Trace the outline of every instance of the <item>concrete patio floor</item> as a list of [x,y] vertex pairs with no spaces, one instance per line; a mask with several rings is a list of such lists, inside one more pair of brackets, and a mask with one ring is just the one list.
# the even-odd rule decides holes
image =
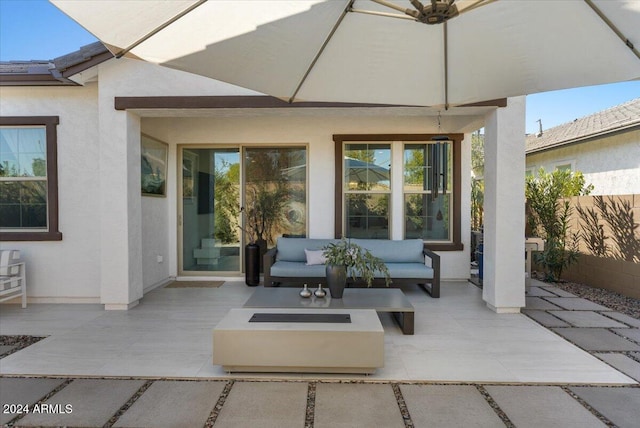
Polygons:
[[[99,305],[32,305],[24,311],[15,305],[0,306],[0,335],[36,335],[49,337],[0,359],[0,422],[3,426],[172,427],[384,427],[589,427],[636,427],[640,416],[640,387],[633,379],[640,380],[640,321],[536,281],[528,294],[526,315],[497,315],[484,307],[479,288],[463,282],[444,284],[442,299],[431,299],[418,289],[404,289],[416,309],[416,336],[403,336],[391,319],[384,316],[386,367],[372,376],[300,375],[228,375],[211,363],[211,329],[230,307],[240,307],[254,290],[239,283],[229,283],[218,289],[160,289],[148,294],[139,307],[127,312],[104,312]],[[562,339],[560,335],[582,347],[586,352]],[[0,355],[10,352],[10,346],[3,346]]]
[[212,329],[230,308],[242,306],[254,289],[237,282],[228,282],[220,288],[158,289],[146,294],[140,305],[128,311],[104,311],[100,305],[29,305],[25,310],[16,305],[2,305],[0,316],[0,335],[35,335],[47,338],[0,360],[0,375],[27,375],[109,377],[148,377],[169,378],[326,380],[337,379],[365,379],[371,381],[482,382],[496,383],[589,384],[625,385],[636,384],[634,380],[522,314],[497,314],[487,309],[481,298],[481,290],[467,282],[448,282],[443,285],[441,299],[433,299],[416,286],[403,289],[415,308],[415,335],[403,335],[389,314],[381,316],[385,334],[385,367],[370,376],[302,374],[228,374],[212,363]]

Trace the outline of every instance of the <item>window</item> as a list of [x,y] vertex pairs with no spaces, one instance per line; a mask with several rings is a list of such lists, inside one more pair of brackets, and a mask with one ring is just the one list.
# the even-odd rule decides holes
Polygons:
[[0,239],[7,241],[31,241],[62,240],[62,235],[58,230],[57,150],[56,127],[60,120],[56,115],[51,117],[0,117]]
[[574,169],[574,162],[572,161],[562,161],[554,164],[553,167],[554,170],[567,171],[572,172]]
[[345,221],[345,233],[346,237],[361,238],[389,239],[389,223],[390,199],[391,145],[387,143],[350,143],[344,145],[344,162],[343,167],[344,173]]
[[[431,249],[443,251],[462,251],[461,232],[461,148],[462,134],[450,134],[443,140],[440,135],[422,134],[375,135],[334,135],[336,161],[335,204],[335,236],[384,239],[413,238],[422,238]],[[393,167],[400,169],[395,176],[403,183],[392,184]],[[392,231],[392,224],[400,225],[398,217],[402,218],[403,230]]]
[[426,241],[452,242],[450,215],[451,211],[452,153],[450,140],[426,143],[404,144],[404,181],[403,185],[404,199],[404,212],[405,238],[421,238]]

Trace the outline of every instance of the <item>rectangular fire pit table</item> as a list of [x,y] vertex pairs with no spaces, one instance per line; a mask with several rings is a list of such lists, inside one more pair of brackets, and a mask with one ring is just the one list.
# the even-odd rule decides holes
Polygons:
[[394,316],[404,335],[414,335],[414,308],[401,290],[388,288],[345,288],[342,299],[332,299],[327,290],[327,296],[323,298],[312,297],[304,298],[299,295],[300,288],[280,287],[258,287],[244,305],[245,308],[293,308],[318,309],[373,309],[378,312],[389,312]]
[[213,363],[222,366],[225,371],[232,372],[356,373],[369,374],[384,366],[384,331],[375,310],[319,310],[266,308],[260,309],[234,308],[213,328]]

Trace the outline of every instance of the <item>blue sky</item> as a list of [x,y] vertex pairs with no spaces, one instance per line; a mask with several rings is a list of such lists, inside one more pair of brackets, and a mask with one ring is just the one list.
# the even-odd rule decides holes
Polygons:
[[[45,0],[0,0],[0,61],[23,60],[48,60],[71,52],[97,39]],[[640,81],[558,91],[529,95],[527,99],[526,133],[535,133],[538,128],[537,120],[541,118],[543,127],[547,129],[622,103],[640,97]]]

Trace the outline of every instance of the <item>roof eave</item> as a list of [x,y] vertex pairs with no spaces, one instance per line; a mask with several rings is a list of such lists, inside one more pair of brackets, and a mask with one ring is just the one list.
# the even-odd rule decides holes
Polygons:
[[0,86],[77,86],[78,84],[69,79],[62,77],[63,76],[57,77],[52,74],[0,74]]

